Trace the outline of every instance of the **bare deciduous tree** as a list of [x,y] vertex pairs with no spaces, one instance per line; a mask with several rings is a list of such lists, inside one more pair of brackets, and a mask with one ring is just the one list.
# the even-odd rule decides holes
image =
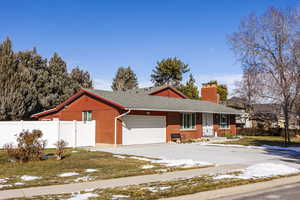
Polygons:
[[252,14],[243,20],[240,25],[239,31],[230,35],[229,40],[232,48],[236,54],[239,61],[243,63],[246,61],[251,61],[260,74],[260,92],[259,96],[270,102],[276,103],[280,105],[284,114],[285,124],[285,143],[290,140],[288,131],[290,114],[294,106],[295,100],[298,98],[299,90],[298,84],[299,80],[300,58],[299,31],[300,25],[299,12],[295,10],[281,10],[274,8],[269,8],[263,15],[259,16]]

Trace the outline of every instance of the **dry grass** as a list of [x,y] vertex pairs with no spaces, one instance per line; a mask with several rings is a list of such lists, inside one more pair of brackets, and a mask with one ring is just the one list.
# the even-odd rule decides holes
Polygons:
[[[240,139],[235,141],[231,141],[219,143],[220,144],[235,144],[249,146],[260,146],[264,145],[279,146],[284,146],[284,138],[279,136],[244,136]],[[300,139],[299,137],[295,138],[297,137],[293,138],[290,144],[287,146],[296,147],[300,147]]]
[[[9,178],[6,183],[0,183],[0,185],[12,185],[12,187],[6,187],[0,188],[0,190],[18,188],[38,186],[58,184],[74,183],[77,178],[82,177],[89,177],[88,181],[121,177],[160,173],[161,170],[170,171],[176,170],[176,168],[166,167],[162,165],[149,163],[150,162],[133,159],[120,159],[113,156],[113,154],[104,152],[91,152],[83,150],[75,150],[78,152],[72,152],[72,149],[67,149],[65,159],[59,161],[54,157],[47,160],[30,162],[21,164],[8,161],[7,155],[4,151],[0,151],[0,178]],[[42,177],[43,178],[30,181],[24,181],[19,178],[23,175],[26,175]],[[80,175],[67,177],[59,177],[56,175],[67,172],[76,172]],[[140,168],[144,165],[150,165],[148,164],[154,165],[154,168],[146,169]],[[88,173],[84,171],[87,169],[96,169],[96,172]],[[13,185],[17,182],[25,183],[25,185]],[[45,153],[54,153],[54,149],[50,150]]]

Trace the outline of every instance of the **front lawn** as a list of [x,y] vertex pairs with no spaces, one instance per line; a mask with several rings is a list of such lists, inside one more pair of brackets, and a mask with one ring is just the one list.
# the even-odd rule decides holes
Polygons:
[[[0,151],[0,190],[37,186],[72,183],[97,180],[102,179],[107,179],[120,177],[141,175],[157,173],[176,170],[177,168],[173,166],[166,166],[160,163],[155,163],[149,162],[147,158],[137,159],[124,156],[120,158],[114,154],[97,151],[93,152],[84,150],[78,150],[67,149],[65,159],[58,161],[53,157],[42,161],[33,161],[26,163],[9,162],[6,154],[4,151]],[[44,152],[49,154],[54,153],[55,149]]]
[[[284,138],[279,136],[244,136],[238,140],[219,143],[217,144],[233,144],[249,146],[260,146],[264,145],[277,146],[284,146]],[[291,139],[291,143],[287,146],[296,147],[300,147],[300,138],[296,138],[296,137]]]

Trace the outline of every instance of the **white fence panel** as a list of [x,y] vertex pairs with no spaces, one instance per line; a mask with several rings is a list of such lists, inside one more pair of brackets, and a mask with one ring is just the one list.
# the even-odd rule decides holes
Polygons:
[[68,146],[71,147],[76,147],[75,139],[76,141],[75,135],[74,122],[70,121],[60,121],[60,127],[59,134],[59,138],[64,140],[68,142]]
[[9,143],[16,144],[16,135],[23,131],[23,130],[27,130],[31,131],[35,129],[42,131],[43,135],[43,139],[47,140],[47,144],[46,148],[53,148],[56,146],[54,145],[60,138],[68,142],[68,147],[95,146],[95,121],[85,122],[79,121],[11,121],[9,122],[5,121],[0,123],[0,148],[2,148],[4,144]]
[[[95,121],[83,122],[81,121],[76,123],[77,126],[76,139],[77,146],[95,146]],[[92,133],[94,134],[91,134]]]

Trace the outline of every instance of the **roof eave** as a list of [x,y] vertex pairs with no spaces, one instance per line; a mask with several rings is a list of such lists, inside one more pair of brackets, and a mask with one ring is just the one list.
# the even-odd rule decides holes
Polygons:
[[241,115],[244,113],[232,112],[228,112],[224,111],[224,112],[206,111],[202,111],[188,110],[184,110],[168,109],[157,109],[141,108],[133,108],[127,107],[129,108],[125,108],[125,110],[131,110],[135,111],[133,110],[140,111],[150,111],[167,112],[177,112],[188,113],[186,112],[193,113],[209,113],[224,114],[228,114]]

